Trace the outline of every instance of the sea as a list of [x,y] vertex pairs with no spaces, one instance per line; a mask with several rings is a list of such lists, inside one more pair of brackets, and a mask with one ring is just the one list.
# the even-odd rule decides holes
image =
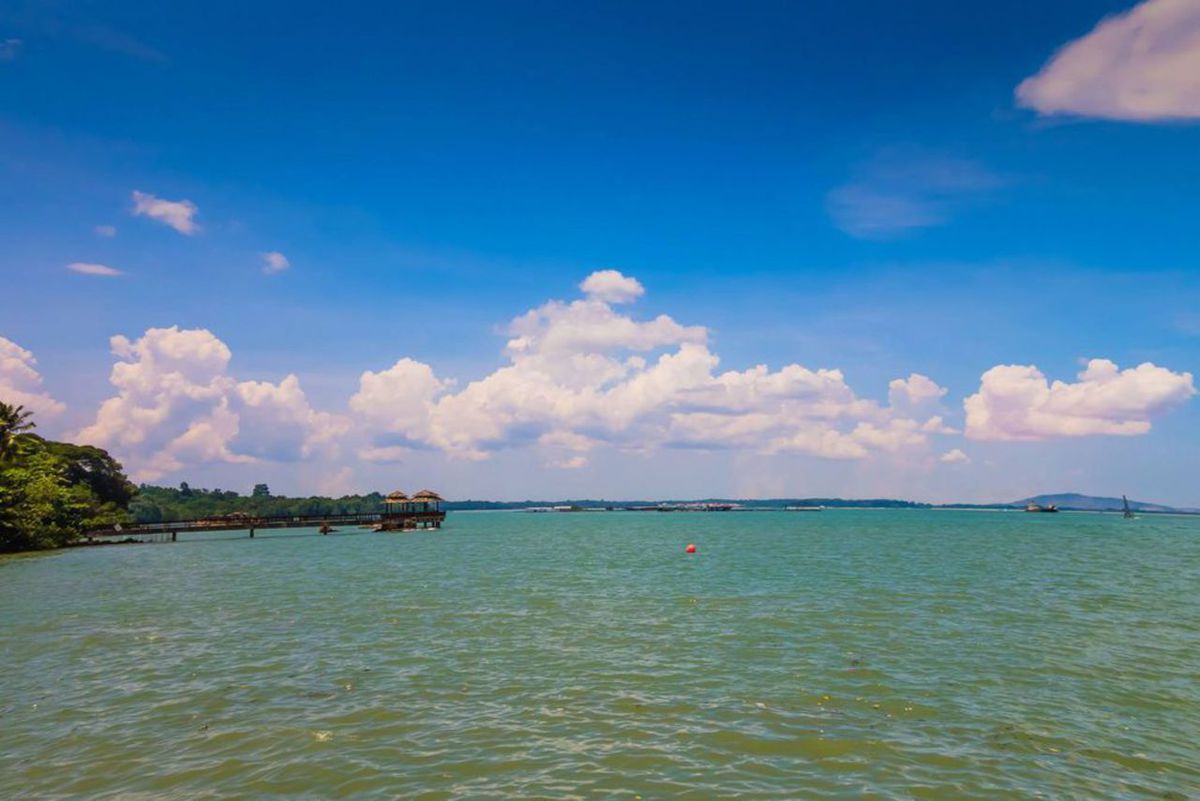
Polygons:
[[0,561],[0,799],[629,799],[1200,799],[1200,518],[1082,513],[831,509],[819,512],[581,513],[451,512],[442,530],[395,533],[296,530],[183,534],[179,543],[94,547]]

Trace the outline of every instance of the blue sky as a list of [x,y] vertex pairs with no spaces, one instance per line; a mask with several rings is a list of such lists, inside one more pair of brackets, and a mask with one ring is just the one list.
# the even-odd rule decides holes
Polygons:
[[[279,4],[2,3],[0,10],[0,348],[0,392],[31,401],[45,432],[109,446],[141,479],[243,488],[265,479],[278,491],[351,491],[432,484],[451,497],[893,495],[932,500],[993,500],[1070,489],[1195,505],[1200,429],[1191,377],[1200,351],[1200,273],[1195,269],[1200,91],[1195,71],[1200,12],[1190,0],[971,5],[943,2],[608,4],[495,3]],[[889,382],[916,374],[933,381],[933,390],[889,398]],[[1081,376],[1091,358],[1116,364]],[[1141,31],[1146,44],[1130,57],[1127,43]],[[651,327],[664,314],[681,330]]]

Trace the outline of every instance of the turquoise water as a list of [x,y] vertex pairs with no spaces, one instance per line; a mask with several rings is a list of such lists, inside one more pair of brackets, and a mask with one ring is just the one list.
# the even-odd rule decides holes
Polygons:
[[260,532],[258,537],[99,548],[0,562],[0,798],[173,799],[264,798],[662,798],[1179,799],[1200,797],[1200,519],[865,510],[812,513],[606,514],[450,513],[445,530],[408,534]]

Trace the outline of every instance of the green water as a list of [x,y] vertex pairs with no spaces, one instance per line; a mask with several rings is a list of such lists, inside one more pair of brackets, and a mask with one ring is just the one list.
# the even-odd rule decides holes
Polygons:
[[1200,797],[1200,519],[970,512],[828,511],[822,513],[596,514],[452,513],[443,531],[401,534],[286,532],[239,539],[100,548],[0,562],[0,798],[167,799],[267,798],[771,798],[1068,799]]

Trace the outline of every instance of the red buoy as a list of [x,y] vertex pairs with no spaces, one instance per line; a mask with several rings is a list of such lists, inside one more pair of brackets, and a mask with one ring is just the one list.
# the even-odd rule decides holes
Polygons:
[[685,551],[686,553],[691,554],[696,553],[697,549],[695,544],[687,544]]

